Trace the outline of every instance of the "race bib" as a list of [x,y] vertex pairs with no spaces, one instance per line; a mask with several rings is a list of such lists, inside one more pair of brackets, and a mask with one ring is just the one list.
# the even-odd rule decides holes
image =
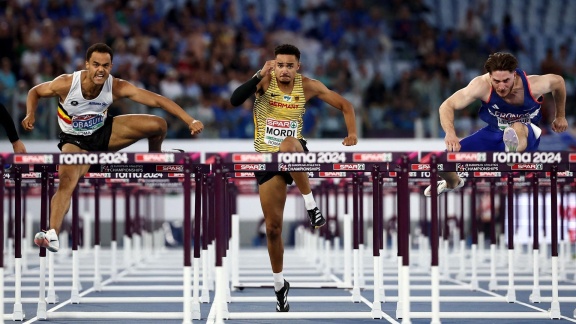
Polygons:
[[86,114],[88,115],[73,116],[72,119],[72,124],[71,122],[72,127],[75,132],[86,133],[90,133],[98,129],[103,126],[105,119],[105,115],[101,114]]
[[501,130],[503,130],[507,127],[516,122],[520,122],[526,125],[530,124],[530,118],[528,117],[523,117],[512,120],[509,120],[501,118],[497,118],[498,126]]
[[264,140],[265,143],[272,146],[279,146],[282,141],[288,136],[297,137],[298,122],[294,121],[286,120],[279,120],[271,118],[266,118],[266,126]]

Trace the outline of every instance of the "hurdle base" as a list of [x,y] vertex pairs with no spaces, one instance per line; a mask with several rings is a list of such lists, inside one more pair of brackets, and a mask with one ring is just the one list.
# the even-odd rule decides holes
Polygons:
[[200,304],[195,302],[193,302],[192,305],[192,319],[195,320],[200,320],[201,318]]
[[15,303],[14,308],[12,315],[12,320],[15,321],[23,321],[25,317],[25,315],[23,311],[22,304],[16,304]]
[[47,318],[47,308],[46,301],[44,300],[38,303],[36,317],[39,319],[46,320]]
[[532,291],[532,292],[529,297],[529,301],[533,303],[540,303],[541,301],[540,289],[536,287],[534,287]]
[[509,303],[515,303],[516,301],[516,297],[515,290],[512,288],[510,288],[506,296],[506,301]]
[[50,289],[49,288],[47,297],[46,299],[47,303],[52,304],[56,304],[59,302],[59,298],[57,294],[56,294],[54,289]]
[[489,282],[488,289],[491,291],[496,291],[498,286],[498,285],[497,281],[495,277],[491,277]]
[[560,319],[562,316],[560,310],[560,306],[558,301],[554,301],[551,303],[550,314],[550,318],[553,319]]

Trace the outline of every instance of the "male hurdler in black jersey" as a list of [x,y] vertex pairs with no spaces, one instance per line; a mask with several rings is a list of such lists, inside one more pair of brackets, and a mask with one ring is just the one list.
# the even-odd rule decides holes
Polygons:
[[[357,139],[354,109],[351,103],[338,94],[330,90],[320,81],[308,78],[297,72],[300,66],[300,50],[291,44],[279,45],[275,50],[275,59],[267,61],[263,67],[253,77],[234,91],[230,100],[233,106],[238,106],[255,93],[254,114],[255,130],[254,147],[257,152],[300,152],[307,151],[306,142],[302,135],[302,117],[305,111],[305,103],[313,97],[317,97],[342,112],[348,133],[341,144],[346,146],[357,145]],[[289,310],[287,299],[290,284],[283,279],[283,248],[282,233],[283,213],[287,192],[287,185],[294,181],[303,195],[311,226],[318,227],[324,225],[326,221],[316,205],[306,172],[255,172],[258,181],[261,206],[265,217],[268,250],[273,273],[277,304],[276,311],[285,312]]]
[[[116,78],[111,75],[113,52],[110,47],[102,43],[97,43],[88,48],[86,53],[85,70],[58,76],[53,80],[35,86],[29,91],[26,103],[27,113],[21,125],[28,131],[34,129],[35,115],[39,98],[55,97],[59,99],[57,112],[58,120],[61,130],[59,147],[63,153],[94,151],[118,151],[142,139],[148,139],[149,152],[160,152],[162,143],[166,135],[167,125],[164,119],[155,115],[131,114],[112,117],[108,115],[108,108],[116,99],[127,98],[150,107],[160,107],[178,118],[187,124],[192,135],[200,133],[203,129],[203,124],[190,116],[177,104],[164,96],[139,88],[124,80]],[[35,243],[57,253],[59,248],[58,235],[64,217],[70,206],[70,199],[79,179],[88,171],[90,165],[59,165],[59,186],[51,201],[50,230],[36,234]]]
[[[536,151],[539,145],[541,131],[538,125],[541,118],[541,108],[542,96],[547,93],[551,93],[554,99],[555,107],[555,118],[551,126],[552,130],[556,132],[564,132],[567,128],[567,121],[565,117],[566,90],[564,80],[561,76],[553,74],[539,75],[528,75],[522,70],[518,68],[518,61],[512,54],[498,52],[490,55],[484,66],[488,73],[476,77],[465,87],[456,92],[442,103],[439,109],[441,125],[445,132],[445,142],[447,151],[480,152],[496,152],[500,151],[513,152]],[[479,117],[488,124],[477,132],[461,140],[457,137],[454,126],[454,111],[465,108],[475,100],[480,100],[482,104],[479,110]],[[438,174],[444,179],[438,182],[438,194],[462,187],[465,181],[459,178],[456,172],[442,172]],[[429,185],[423,193],[427,196],[431,196],[431,189]]]

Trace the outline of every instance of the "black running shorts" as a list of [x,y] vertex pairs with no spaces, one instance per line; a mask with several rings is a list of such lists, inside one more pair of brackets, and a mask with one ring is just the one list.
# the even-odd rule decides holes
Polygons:
[[105,122],[103,126],[90,135],[85,136],[83,135],[73,135],[62,132],[59,135],[60,141],[58,146],[61,151],[64,144],[69,143],[77,146],[84,150],[89,151],[107,151],[110,138],[112,133],[113,117],[108,117]]
[[[254,173],[259,185],[261,185],[271,179],[275,176],[278,175],[282,176],[287,184],[289,185],[293,183],[293,179],[290,174],[289,172],[283,171],[255,171]],[[305,152],[308,152],[307,145],[306,147],[307,141],[303,139],[298,139],[301,144]]]

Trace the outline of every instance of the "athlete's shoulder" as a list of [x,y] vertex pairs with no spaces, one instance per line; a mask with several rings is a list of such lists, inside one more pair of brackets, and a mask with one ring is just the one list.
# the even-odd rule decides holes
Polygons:
[[491,83],[490,76],[487,72],[486,74],[480,75],[475,77],[469,82],[468,87],[478,91],[483,92],[490,91],[491,87]]
[[302,81],[303,86],[305,90],[310,90],[317,89],[322,87],[326,87],[322,82],[316,79],[301,75]]
[[112,83],[113,89],[114,91],[121,90],[125,88],[131,88],[136,87],[134,84],[127,80],[115,77],[111,75],[110,76],[111,80],[112,78]]
[[63,94],[67,93],[70,89],[72,84],[73,78],[73,74],[62,74],[54,78],[50,83],[49,88],[53,91],[59,94]]

